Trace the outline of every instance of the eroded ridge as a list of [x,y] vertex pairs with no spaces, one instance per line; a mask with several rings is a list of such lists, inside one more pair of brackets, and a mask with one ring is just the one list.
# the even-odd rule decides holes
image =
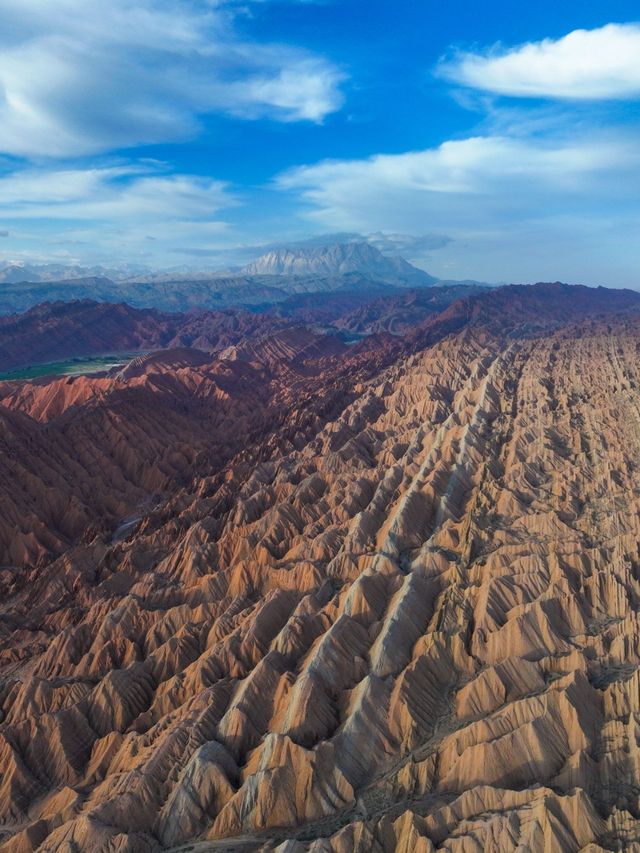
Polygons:
[[135,533],[111,544],[102,538],[70,549],[40,572],[5,571],[1,614],[0,747],[3,851],[233,849],[296,851],[557,851],[640,850],[638,724],[640,720],[639,583],[640,323],[632,315],[501,337],[472,326],[398,359],[355,386],[345,407],[308,428],[303,441],[272,442],[270,455],[248,449],[220,475],[203,478],[142,520]]

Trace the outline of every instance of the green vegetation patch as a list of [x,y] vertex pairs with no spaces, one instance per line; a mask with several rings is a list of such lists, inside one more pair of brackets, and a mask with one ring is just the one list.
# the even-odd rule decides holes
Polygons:
[[37,364],[0,373],[0,380],[27,380],[47,376],[81,375],[104,371],[123,366],[137,356],[142,354],[139,352],[110,354],[91,357],[76,357],[61,361]]

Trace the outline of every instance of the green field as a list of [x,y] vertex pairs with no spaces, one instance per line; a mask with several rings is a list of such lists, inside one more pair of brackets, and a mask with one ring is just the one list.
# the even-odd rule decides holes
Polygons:
[[76,357],[62,361],[37,364],[0,373],[0,380],[27,380],[47,376],[68,376],[88,374],[107,370],[124,365],[133,358],[144,353],[139,352],[130,352],[128,353],[117,353],[91,357]]

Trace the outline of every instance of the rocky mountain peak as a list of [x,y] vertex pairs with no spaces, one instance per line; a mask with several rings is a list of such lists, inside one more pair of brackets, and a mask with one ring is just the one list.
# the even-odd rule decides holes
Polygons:
[[377,280],[384,280],[397,285],[429,286],[435,283],[436,279],[399,257],[388,257],[365,241],[306,247],[281,247],[270,250],[243,268],[242,273],[246,275],[267,275],[330,276],[356,273],[370,276]]

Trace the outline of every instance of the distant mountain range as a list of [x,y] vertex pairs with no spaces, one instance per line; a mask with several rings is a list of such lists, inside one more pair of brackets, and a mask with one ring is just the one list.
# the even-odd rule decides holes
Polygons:
[[87,267],[75,264],[66,265],[61,263],[35,264],[29,264],[13,261],[0,266],[0,283],[44,282],[66,280],[75,280],[98,276],[116,280],[123,280],[139,274],[145,270],[139,265],[131,265],[127,264],[108,268],[100,265],[96,265]]
[[137,308],[155,308],[167,311],[185,311],[195,309],[217,309],[235,306],[267,306],[276,304],[295,294],[347,291],[373,295],[398,289],[431,287],[436,284],[452,284],[456,282],[442,282],[399,257],[388,257],[367,242],[348,242],[317,246],[272,249],[240,270],[232,272],[198,271],[141,272],[130,267],[111,269],[100,267],[63,266],[56,264],[33,266],[10,264],[0,269],[0,314],[24,311],[42,302],[90,299],[107,302],[125,302]]

